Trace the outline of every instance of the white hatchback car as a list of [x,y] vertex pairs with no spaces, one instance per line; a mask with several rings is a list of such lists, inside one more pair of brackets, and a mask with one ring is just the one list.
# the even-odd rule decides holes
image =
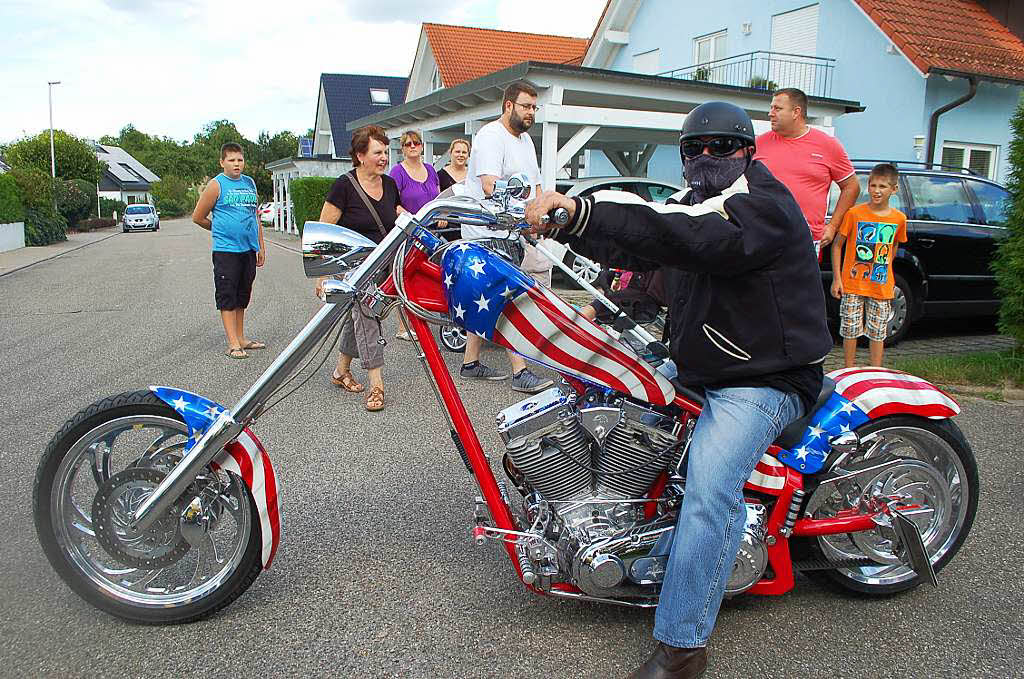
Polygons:
[[[624,191],[635,194],[645,200],[663,203],[683,187],[673,184],[639,177],[593,177],[575,180],[561,180],[556,182],[556,190],[571,198],[577,196],[584,197],[601,190]],[[565,245],[551,239],[543,239],[540,245],[562,260],[564,264],[580,275],[589,283],[594,283],[601,270],[601,265],[577,254]]]

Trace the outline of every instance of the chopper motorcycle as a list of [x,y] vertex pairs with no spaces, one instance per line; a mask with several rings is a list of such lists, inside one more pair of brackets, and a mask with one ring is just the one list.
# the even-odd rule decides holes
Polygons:
[[[477,543],[499,542],[524,586],[542,595],[639,607],[656,607],[685,483],[687,449],[703,396],[671,379],[666,349],[623,315],[617,340],[506,259],[472,241],[445,241],[428,228],[441,220],[505,230],[524,227],[524,183],[515,177],[499,181],[490,200],[441,196],[413,215],[404,214],[379,245],[341,226],[307,221],[303,235],[303,264],[308,277],[333,277],[324,282],[324,305],[233,408],[181,389],[159,386],[106,398],[81,410],[54,435],[39,464],[33,495],[36,532],[50,563],[72,590],[100,609],[128,620],[153,624],[185,623],[209,617],[241,595],[273,560],[281,535],[279,487],[269,453],[250,427],[322,352],[354,304],[379,319],[398,307],[418,339],[414,343],[457,452],[480,489],[469,530]],[[764,453],[744,487],[747,522],[728,581],[727,594],[781,595],[792,588],[796,571],[816,572],[853,591],[888,594],[931,582],[962,546],[974,520],[979,492],[977,465],[969,445],[951,418],[960,411],[954,400],[923,379],[883,368],[856,368],[829,373],[814,409],[788,426]],[[557,385],[506,408],[496,417],[505,481],[497,480],[427,323],[472,331],[560,373]],[[568,215],[555,210],[549,218],[562,224]]]

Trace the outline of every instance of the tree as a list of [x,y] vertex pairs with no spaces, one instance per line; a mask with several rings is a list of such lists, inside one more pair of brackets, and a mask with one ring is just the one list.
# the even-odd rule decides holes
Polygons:
[[161,211],[161,216],[168,217],[178,217],[190,211],[194,205],[189,202],[189,194],[190,184],[186,179],[172,175],[164,175],[161,180],[152,185],[152,192],[156,208]]
[[[96,157],[94,147],[89,143],[61,130],[54,130],[54,152],[57,178],[66,180],[81,179],[96,184],[101,176],[103,167]],[[7,148],[5,158],[12,167],[34,168],[49,174],[51,170],[50,143],[49,130],[32,137],[26,137],[10,144]]]
[[1024,95],[1022,95],[1015,113],[1010,122],[1012,137],[1009,147],[1009,169],[1007,187],[1011,196],[1007,206],[1008,222],[1008,237],[1001,241],[993,266],[1001,299],[998,329],[1016,340],[1018,350],[1024,348]]

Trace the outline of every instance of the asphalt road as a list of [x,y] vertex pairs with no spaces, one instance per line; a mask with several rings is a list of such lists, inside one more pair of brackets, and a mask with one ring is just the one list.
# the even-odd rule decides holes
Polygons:
[[[213,302],[208,235],[182,220],[165,222],[160,232],[121,235],[0,279],[0,464],[6,479],[0,486],[0,676],[251,676],[432,677],[622,677],[650,652],[653,612],[543,598],[525,591],[498,546],[474,547],[469,534],[474,486],[454,450],[418,363],[407,345],[396,341],[386,348],[387,409],[367,414],[359,397],[342,393],[329,384],[327,368],[254,427],[276,463],[283,490],[285,536],[275,562],[238,601],[212,619],[183,627],[134,626],[101,613],[75,596],[52,571],[37,543],[31,516],[31,484],[38,460],[51,435],[79,408],[108,395],[153,384],[180,385],[227,404],[236,400],[319,307],[296,254],[274,246],[256,284],[249,333],[272,347],[246,361],[228,360]],[[781,598],[742,597],[725,604],[711,647],[712,677],[1024,677],[1024,594],[1020,448],[1024,427],[1021,407],[970,399],[958,420],[980,461],[982,496],[975,528],[961,554],[940,574],[940,589],[925,588],[883,600],[846,595],[800,578],[794,591]],[[485,448],[498,452],[492,415],[516,399],[504,384],[461,384]],[[491,350],[485,359],[503,366],[503,355]]]

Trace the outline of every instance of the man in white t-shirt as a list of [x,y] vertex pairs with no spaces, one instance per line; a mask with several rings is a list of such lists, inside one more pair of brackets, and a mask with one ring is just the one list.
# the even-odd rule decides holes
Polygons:
[[[532,188],[531,197],[538,195],[540,188],[540,174],[534,144],[528,132],[534,121],[537,108],[537,92],[526,83],[516,82],[508,86],[504,92],[501,117],[481,128],[474,138],[466,182],[466,195],[479,199],[492,195],[497,179],[518,173],[526,173]],[[482,227],[462,225],[462,238],[492,239],[484,243],[487,247],[507,253],[518,266],[522,263],[524,251],[518,237],[506,231],[492,231]],[[483,364],[478,360],[484,339],[468,332],[463,366],[460,371],[461,378],[497,381],[507,379],[508,375]],[[535,393],[552,386],[552,380],[538,377],[529,370],[521,356],[509,351],[508,356],[513,370],[511,389],[526,393]]]

